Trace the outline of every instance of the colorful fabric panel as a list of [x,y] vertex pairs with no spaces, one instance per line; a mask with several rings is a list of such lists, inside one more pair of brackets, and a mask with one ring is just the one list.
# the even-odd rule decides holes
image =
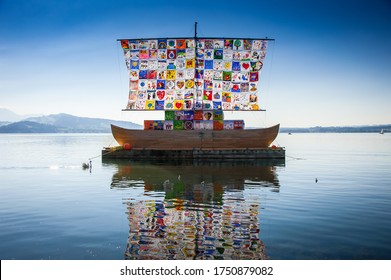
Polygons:
[[126,64],[129,74],[129,96],[126,108],[132,110],[195,110],[199,109],[208,110],[259,110],[258,85],[260,78],[260,74],[266,54],[267,40],[251,40],[230,38],[224,39],[206,39],[200,38],[174,39],[121,40],[120,43],[123,50]]

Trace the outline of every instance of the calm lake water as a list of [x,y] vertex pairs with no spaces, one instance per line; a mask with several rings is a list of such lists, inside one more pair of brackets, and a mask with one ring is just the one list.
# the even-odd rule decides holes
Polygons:
[[99,156],[101,148],[115,143],[109,134],[0,134],[0,259],[252,259],[391,259],[391,134],[280,134],[277,140],[278,144],[287,148],[287,159],[282,162],[259,161],[231,162],[142,163],[123,161],[102,161],[100,157],[93,158],[91,170],[83,170],[80,165],[92,157]]

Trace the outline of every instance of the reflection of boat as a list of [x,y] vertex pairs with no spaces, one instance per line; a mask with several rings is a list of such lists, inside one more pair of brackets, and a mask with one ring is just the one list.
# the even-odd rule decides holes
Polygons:
[[178,176],[180,176],[180,181],[187,185],[194,185],[203,182],[207,184],[218,185],[222,185],[227,188],[244,189],[245,182],[252,182],[252,185],[257,185],[265,187],[270,187],[279,188],[279,182],[275,172],[275,166],[283,165],[285,160],[262,161],[261,160],[228,162],[208,161],[174,162],[161,164],[155,163],[133,162],[117,160],[104,160],[104,164],[112,164],[118,167],[118,171],[113,175],[112,188],[126,188],[132,186],[133,182],[138,181],[143,181],[147,190],[159,191],[164,190],[164,182],[170,181],[171,182],[178,181]]
[[130,259],[267,259],[264,243],[259,238],[260,228],[259,217],[260,199],[259,194],[262,187],[269,187],[273,191],[278,191],[279,185],[276,173],[276,169],[267,162],[241,162],[237,163],[219,162],[195,163],[151,164],[144,162],[104,161],[104,163],[119,168],[113,176],[111,187],[123,189],[143,188],[144,192],[141,198],[136,195],[125,198],[129,223],[129,235],[125,258]]

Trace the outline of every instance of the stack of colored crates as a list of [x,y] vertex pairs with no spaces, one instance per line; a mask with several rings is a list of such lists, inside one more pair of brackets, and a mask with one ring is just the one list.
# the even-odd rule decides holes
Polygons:
[[165,111],[165,120],[144,120],[144,129],[147,130],[201,130],[205,129],[210,130],[221,130],[244,129],[244,120],[224,120],[224,115],[222,110],[201,110],[191,111],[175,110],[173,111]]

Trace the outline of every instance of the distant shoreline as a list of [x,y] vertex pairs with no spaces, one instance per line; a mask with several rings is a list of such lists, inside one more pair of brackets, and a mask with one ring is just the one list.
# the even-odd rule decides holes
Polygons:
[[335,126],[325,127],[319,126],[307,128],[282,128],[280,129],[280,133],[379,133],[383,130],[384,133],[391,132],[391,125],[389,124],[388,125],[384,125],[362,126],[340,126],[342,127]]
[[[28,125],[16,126],[11,126],[7,129],[3,129],[7,126],[0,126],[0,134],[95,134],[99,133],[103,134],[112,133],[109,125],[106,127],[102,127],[98,129],[94,128],[87,128],[83,129],[79,128],[70,128],[58,127],[29,122]],[[282,134],[314,133],[380,133],[381,130],[383,130],[384,134],[391,133],[391,125],[378,125],[374,126],[356,126],[348,127],[350,126],[342,127],[324,127],[294,128],[287,128],[281,127],[279,133]],[[142,129],[141,125],[140,127],[133,127],[133,129]],[[247,129],[253,129],[252,127]]]
[[[12,122],[4,119],[0,121],[0,133],[111,133],[111,124],[127,128],[136,129],[143,129],[143,126],[132,122],[95,118],[79,117],[62,113],[52,115],[37,117],[31,117],[20,121]],[[391,133],[391,124],[385,124],[381,125],[367,125],[345,126],[319,126],[303,128],[304,127],[280,127],[280,133],[379,133],[383,130],[384,133]],[[248,127],[249,130],[254,127]],[[13,112],[7,111],[9,114]]]

